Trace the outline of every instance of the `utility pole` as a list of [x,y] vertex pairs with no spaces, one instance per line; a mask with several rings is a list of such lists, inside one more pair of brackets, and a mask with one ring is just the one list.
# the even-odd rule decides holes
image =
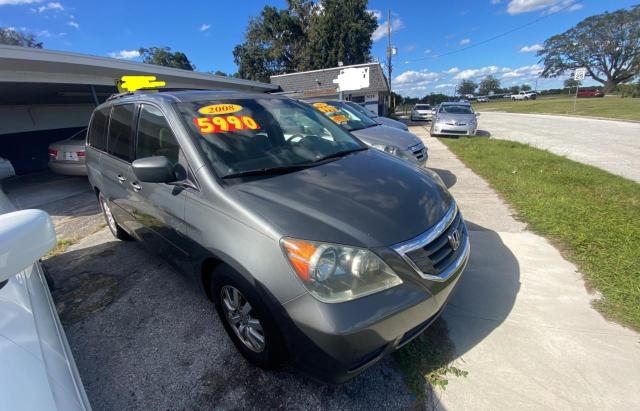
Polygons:
[[390,8],[388,12],[387,29],[388,40],[387,55],[387,65],[388,73],[389,93],[390,91],[389,98],[389,109],[391,109],[392,103],[392,95],[393,97],[391,85],[392,79],[391,81],[392,65],[392,54],[391,31],[391,12]]

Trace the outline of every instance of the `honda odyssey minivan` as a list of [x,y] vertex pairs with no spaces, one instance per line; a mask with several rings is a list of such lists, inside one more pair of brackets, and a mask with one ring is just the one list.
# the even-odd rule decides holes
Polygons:
[[372,149],[309,105],[281,96],[228,91],[138,92],[113,97],[95,109],[89,127],[86,153],[88,174],[111,232],[119,239],[135,238],[195,279],[214,303],[222,324],[239,352],[254,365],[270,369],[287,360],[321,381],[344,382],[419,335],[439,315],[460,277],[470,253],[466,226],[453,198],[435,173],[376,149]]

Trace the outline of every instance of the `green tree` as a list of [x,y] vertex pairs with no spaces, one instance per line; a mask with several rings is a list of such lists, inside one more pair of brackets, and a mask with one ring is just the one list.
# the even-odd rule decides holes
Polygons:
[[514,94],[518,94],[520,91],[520,86],[516,85],[509,87],[509,93]]
[[43,44],[44,43],[36,41],[34,34],[20,32],[10,28],[0,28],[0,44],[15,46],[35,48],[42,48]]
[[533,90],[532,89],[532,87],[528,84],[523,84],[520,86],[520,90],[525,92]]
[[471,80],[466,79],[468,80],[463,80],[457,87],[457,91],[459,95],[472,94],[474,94],[476,89],[478,86],[476,83]]
[[179,51],[173,52],[172,53],[169,47],[152,47],[148,48],[140,48],[139,52],[144,63],[189,70],[194,71],[196,67],[192,64],[184,53]]
[[309,31],[308,61],[304,69],[318,69],[337,66],[339,62],[348,65],[364,63],[370,60],[370,51],[372,44],[372,35],[378,25],[376,19],[367,9],[368,0],[321,0],[319,4],[319,12],[312,16]]
[[544,42],[544,48],[537,53],[544,65],[542,76],[547,77],[556,77],[580,67],[584,67],[592,78],[604,85],[605,92],[611,92],[615,90],[617,84],[628,82],[640,73],[640,4],[628,9],[622,9],[611,13],[607,12],[586,18],[574,27],[562,33],[551,37]]
[[569,79],[564,80],[564,87],[567,88],[573,88],[578,87],[581,85],[581,81],[577,80],[576,80],[573,78],[567,78]]
[[486,95],[490,92],[497,92],[500,88],[500,82],[495,76],[489,75],[481,80],[479,87],[479,95]]

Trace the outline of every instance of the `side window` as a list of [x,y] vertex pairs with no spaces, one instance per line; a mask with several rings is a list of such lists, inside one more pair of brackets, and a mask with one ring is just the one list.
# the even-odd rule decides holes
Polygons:
[[134,104],[126,104],[114,106],[111,115],[108,136],[108,146],[107,144],[108,153],[129,162],[133,160],[132,128],[134,108]]
[[143,158],[153,156],[165,156],[174,164],[178,164],[180,148],[175,136],[161,111],[153,106],[147,105],[143,105],[140,111],[138,127],[136,158]]
[[91,122],[88,141],[89,141],[89,145],[99,150],[106,151],[107,143],[106,133],[108,114],[111,107],[106,107],[101,109],[94,112]]

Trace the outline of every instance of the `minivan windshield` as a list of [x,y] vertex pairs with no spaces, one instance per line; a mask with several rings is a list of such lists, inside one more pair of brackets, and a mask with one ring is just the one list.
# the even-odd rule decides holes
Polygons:
[[316,109],[337,124],[349,131],[354,131],[379,125],[373,119],[349,106],[347,103],[339,101],[321,101],[309,103]]
[[289,172],[318,165],[350,154],[356,151],[367,150],[366,146],[327,118],[323,114],[304,104],[290,99],[269,96],[263,98],[251,99],[202,100],[191,102],[175,103],[177,109],[208,161],[211,168],[223,179],[255,175],[268,175]]
[[442,113],[461,114],[472,114],[473,112],[469,105],[442,105],[440,108],[440,112]]

